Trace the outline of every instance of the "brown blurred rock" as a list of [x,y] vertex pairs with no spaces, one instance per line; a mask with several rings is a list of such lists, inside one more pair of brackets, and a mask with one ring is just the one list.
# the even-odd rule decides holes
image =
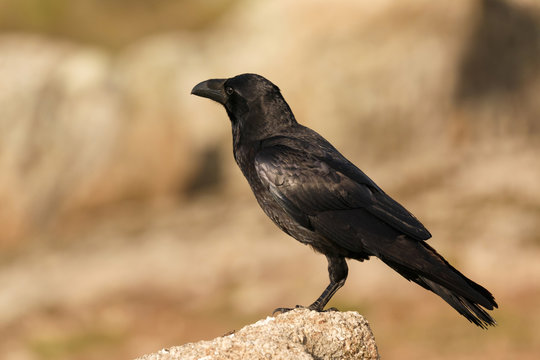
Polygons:
[[189,86],[196,81],[189,78],[190,84],[184,86],[177,65],[181,64],[181,54],[197,53],[190,48],[190,43],[170,41],[166,45],[158,42],[150,49],[151,56],[147,55],[148,46],[125,52],[123,56],[114,57],[103,50],[45,38],[20,34],[0,35],[0,171],[0,248],[34,233],[46,234],[52,229],[71,226],[71,222],[108,206],[128,201],[152,201],[161,197],[175,197],[189,187],[200,166],[208,142],[215,141],[216,126],[204,126],[208,141],[200,141],[182,109],[178,110],[178,98],[189,98]]
[[214,360],[237,359],[249,360],[254,359],[366,359],[380,359],[374,337],[367,321],[359,314],[355,312],[328,312],[320,313],[304,309],[298,309],[273,317],[268,317],[231,334],[208,341],[202,341],[165,349],[153,354],[142,356],[137,360],[158,360],[197,359]]

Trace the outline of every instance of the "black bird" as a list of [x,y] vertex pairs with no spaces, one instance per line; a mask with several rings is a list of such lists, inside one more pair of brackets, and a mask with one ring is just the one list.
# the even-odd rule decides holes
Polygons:
[[[432,235],[411,213],[389,196],[366,175],[316,132],[298,123],[278,87],[260,75],[243,74],[229,79],[211,79],[200,83],[193,88],[192,94],[211,99],[223,105],[230,119],[232,127],[234,158],[248,181],[260,206],[276,225],[289,235],[327,257],[330,283],[320,296],[307,308],[321,312],[335,292],[344,285],[348,272],[346,258],[363,261],[376,256],[408,280],[414,282],[438,295],[471,322],[483,328],[495,324],[495,320],[485,311],[498,307],[491,293],[462,274],[425,242]],[[291,309],[277,308],[282,312]]]

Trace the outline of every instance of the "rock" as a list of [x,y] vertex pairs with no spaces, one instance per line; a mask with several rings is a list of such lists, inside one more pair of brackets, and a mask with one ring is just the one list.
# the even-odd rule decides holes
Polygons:
[[380,359],[374,337],[367,321],[358,312],[325,312],[321,313],[305,309],[297,309],[274,317],[269,317],[247,326],[236,332],[208,341],[202,341],[164,349],[156,353],[145,355],[136,360],[145,360],[203,359],[208,360],[233,359]]
[[[205,75],[203,70],[195,78],[176,82],[169,79],[178,62],[163,64],[158,61],[163,58],[170,59],[171,47],[158,43],[152,50],[156,57],[146,56],[144,47],[115,56],[101,49],[35,36],[20,34],[1,34],[0,39],[0,120],[0,200],[3,205],[0,211],[0,249],[16,244],[19,240],[37,233],[53,232],[84,218],[87,213],[125,202],[146,201],[181,195],[189,187],[207,148],[212,147],[196,148],[189,122],[181,120],[187,116],[173,108],[177,98],[189,98],[190,87]],[[176,41],[174,48],[177,54],[192,53],[189,42]],[[211,126],[212,122],[203,130],[208,134],[216,133]],[[217,137],[209,135],[210,142]]]

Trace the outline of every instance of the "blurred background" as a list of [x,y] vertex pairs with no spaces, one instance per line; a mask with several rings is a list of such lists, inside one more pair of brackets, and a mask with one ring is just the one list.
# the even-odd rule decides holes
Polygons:
[[344,310],[357,310],[369,319],[382,356],[389,359],[537,359],[540,354],[540,64],[540,4],[535,0],[382,1],[188,0],[0,0],[0,352],[6,360],[90,359],[128,359],[166,347],[218,336],[266,316],[276,307],[311,303],[327,284],[326,259],[280,232],[260,210],[233,159],[229,121],[220,105],[190,95],[191,87],[203,80],[249,72],[261,73],[279,86],[300,122],[320,132],[391,195],[414,213],[433,233],[430,244],[467,275],[493,292],[501,308],[493,313],[500,325],[485,332],[473,326],[436,296],[408,282],[375,259],[365,263],[351,262],[348,282],[329,304]]

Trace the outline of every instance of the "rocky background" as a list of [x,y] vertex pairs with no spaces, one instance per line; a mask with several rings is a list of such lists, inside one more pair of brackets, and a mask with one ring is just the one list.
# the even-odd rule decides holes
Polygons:
[[327,284],[326,260],[283,234],[261,213],[232,157],[229,121],[219,105],[189,95],[191,88],[201,80],[256,71],[278,84],[300,122],[319,131],[390,194],[418,216],[435,236],[429,241],[457,267],[493,292],[501,308],[493,314],[500,326],[485,332],[474,328],[437,297],[404,280],[376,260],[352,264],[348,282],[329,305],[359,311],[369,320],[383,358],[478,359],[536,359],[540,351],[540,261],[540,5],[536,0],[380,1],[209,1],[3,0],[0,4],[0,326],[0,353],[7,360],[131,358],[174,345],[216,337],[268,315],[274,307],[311,303]]

